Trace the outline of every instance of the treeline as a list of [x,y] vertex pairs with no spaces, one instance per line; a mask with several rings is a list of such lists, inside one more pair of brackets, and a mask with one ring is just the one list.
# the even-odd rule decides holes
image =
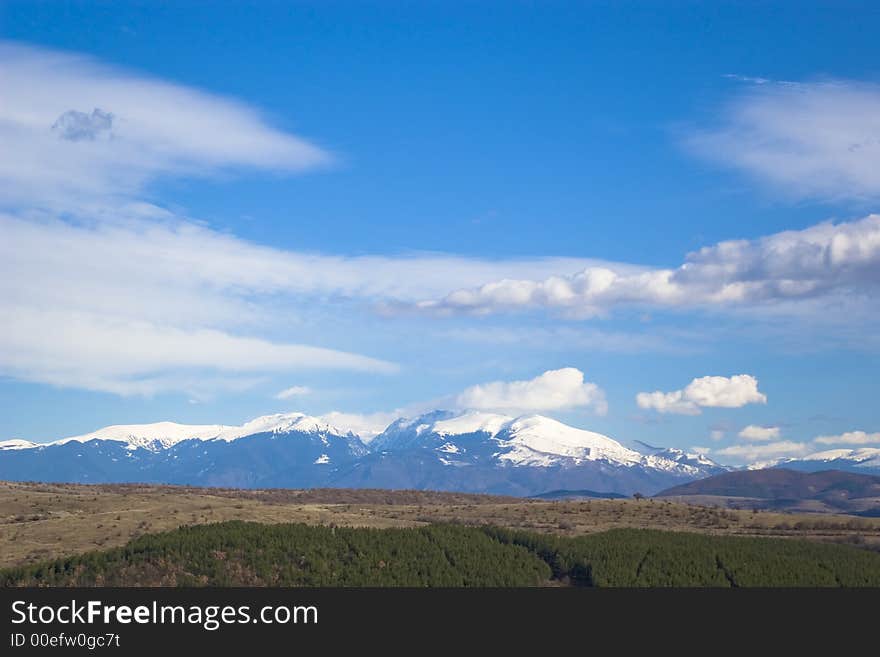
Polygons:
[[494,528],[484,530],[501,543],[525,547],[550,565],[556,579],[579,585],[603,587],[658,587],[681,586],[744,587],[824,586],[880,586],[880,555],[852,547],[788,539],[706,535],[693,533],[632,529],[617,529],[597,534],[573,538]]
[[522,546],[502,543],[476,529],[442,525],[413,529],[333,528],[300,524],[271,525],[233,521],[188,527],[164,533],[144,535],[125,546],[41,564],[0,571],[0,584],[7,586],[403,586],[476,587],[533,586],[550,579],[549,567]]
[[479,528],[454,525],[436,525],[411,529],[334,528],[296,524],[268,525],[236,521],[183,528],[169,532],[143,536],[122,547],[44,563],[0,571],[2,586],[421,586],[449,587],[532,586],[558,583],[585,586],[880,586],[880,555],[846,546],[782,539],[709,536],[699,534],[626,529],[573,538],[487,527]]

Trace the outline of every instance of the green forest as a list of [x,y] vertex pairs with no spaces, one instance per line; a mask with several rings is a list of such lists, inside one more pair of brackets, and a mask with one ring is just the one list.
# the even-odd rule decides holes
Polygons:
[[633,529],[620,529],[574,538],[486,527],[437,525],[408,529],[339,528],[298,524],[271,525],[236,521],[187,527],[172,531],[142,536],[123,547],[0,571],[2,586],[323,586],[494,587],[558,585],[607,587],[676,586],[746,587],[751,586],[880,586],[880,554],[846,546],[782,539],[698,535],[691,533]]

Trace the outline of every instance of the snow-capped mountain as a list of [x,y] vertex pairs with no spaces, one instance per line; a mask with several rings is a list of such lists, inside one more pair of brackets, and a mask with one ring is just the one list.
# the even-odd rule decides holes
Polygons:
[[456,413],[436,411],[413,419],[400,419],[393,423],[370,444],[370,453],[338,478],[342,485],[358,486],[393,483],[395,487],[433,488],[529,495],[556,489],[585,489],[623,493],[658,490],[663,481],[685,481],[709,475],[717,465],[681,463],[663,456],[641,454],[604,435],[573,427],[540,415],[515,417],[479,412]]
[[0,443],[0,479],[55,481],[87,483],[133,482],[242,487],[308,487],[324,485],[334,470],[352,462],[366,453],[366,447],[351,430],[331,425],[322,419],[298,412],[260,417],[241,426],[209,425],[184,425],[166,422],[152,424],[112,426],[87,434],[41,444],[17,440]]
[[797,458],[785,458],[765,463],[753,464],[749,469],[762,469],[768,467],[778,467],[808,472],[815,472],[825,470],[839,470],[856,473],[880,475],[880,448],[862,447],[864,448],[846,448],[825,450]]
[[243,437],[266,433],[278,434],[299,433],[357,437],[356,433],[349,429],[336,426],[319,417],[314,417],[299,412],[261,416],[240,426],[224,425],[188,425],[171,422],[125,425],[112,425],[87,434],[69,437],[46,443],[38,443],[17,439],[0,442],[0,449],[22,449],[62,445],[73,442],[86,443],[96,440],[119,442],[129,449],[147,449],[159,451],[189,440],[207,441],[212,440],[232,441]]
[[692,466],[705,471],[713,475],[722,473],[730,470],[731,468],[721,465],[709,458],[704,454],[694,453],[671,447],[667,448],[653,446],[641,441],[634,441],[637,449],[640,453],[670,460],[680,464]]
[[708,459],[676,450],[633,451],[608,436],[570,426],[538,414],[516,417],[488,413],[436,411],[416,418],[397,420],[367,445],[351,428],[335,425],[322,418],[296,413],[263,416],[239,426],[178,424],[169,422],[137,425],[119,425],[41,445],[19,440],[0,442],[0,479],[67,481],[89,483],[127,481],[249,487],[314,487],[319,486],[434,489],[530,495],[557,489],[586,489],[627,494],[637,491],[647,493],[724,470]]
[[216,438],[222,431],[233,428],[220,425],[187,425],[170,422],[159,422],[150,424],[128,425],[117,425],[109,426],[87,434],[65,438],[49,443],[49,445],[61,445],[73,442],[86,443],[95,440],[112,441],[122,443],[129,449],[136,449],[140,448],[156,450],[166,449],[180,442],[187,440],[206,440]]

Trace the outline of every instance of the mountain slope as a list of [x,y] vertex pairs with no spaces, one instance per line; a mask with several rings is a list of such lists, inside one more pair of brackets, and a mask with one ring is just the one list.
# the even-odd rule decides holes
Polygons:
[[828,470],[810,473],[778,468],[729,472],[669,488],[658,493],[656,497],[675,497],[681,499],[711,496],[766,501],[766,506],[777,508],[796,508],[808,501],[816,502],[833,509],[856,512],[869,510],[880,506],[880,477],[833,470]]
[[396,421],[366,446],[352,429],[333,425],[322,418],[295,413],[264,416],[238,427],[219,425],[184,425],[167,422],[141,425],[119,425],[41,445],[20,441],[0,442],[0,479],[91,483],[136,482],[242,487],[328,487],[412,488],[529,496],[549,490],[590,490],[627,495],[637,491],[647,494],[672,485],[717,472],[720,466],[669,450],[643,455],[604,435],[579,429],[539,415],[516,417],[485,413],[436,411],[416,418]]
[[671,483],[702,477],[715,472],[716,464],[702,466],[680,463],[661,456],[643,455],[602,434],[575,428],[539,415],[516,417],[476,412],[455,413],[437,411],[412,419],[401,419],[391,425],[370,444],[370,453],[331,481],[333,485],[352,487],[368,486],[425,488],[528,496],[557,489],[586,489],[628,495],[636,491],[651,492]]
[[831,469],[856,473],[875,475],[880,475],[880,448],[862,447],[864,448],[846,448],[826,450],[798,458],[788,458],[778,460],[769,465],[807,472],[814,472]]

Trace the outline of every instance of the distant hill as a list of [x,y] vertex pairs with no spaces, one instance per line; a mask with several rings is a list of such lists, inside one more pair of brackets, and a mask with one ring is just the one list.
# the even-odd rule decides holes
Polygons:
[[624,499],[628,496],[612,492],[600,492],[589,490],[567,490],[563,489],[546,492],[531,496],[531,499],[550,500],[567,500],[588,499],[592,498],[599,499]]
[[852,547],[785,539],[710,536],[638,529],[620,529],[574,538],[486,527],[479,528],[456,525],[437,525],[405,529],[380,529],[313,527],[299,524],[265,525],[237,521],[177,529],[136,539],[124,547],[0,571],[0,586],[392,586],[475,587],[562,585],[603,587],[654,586],[738,587],[743,586],[880,586],[880,554]]
[[[797,508],[801,510],[831,510],[853,512],[870,515],[873,509],[880,509],[880,476],[866,475],[836,470],[808,472],[777,468],[759,470],[733,471],[672,487],[658,493],[655,497],[673,497],[687,501],[688,497],[705,504],[709,497],[726,499],[729,505],[735,505],[736,500],[752,500],[772,508]],[[814,502],[812,508],[807,502]]]

